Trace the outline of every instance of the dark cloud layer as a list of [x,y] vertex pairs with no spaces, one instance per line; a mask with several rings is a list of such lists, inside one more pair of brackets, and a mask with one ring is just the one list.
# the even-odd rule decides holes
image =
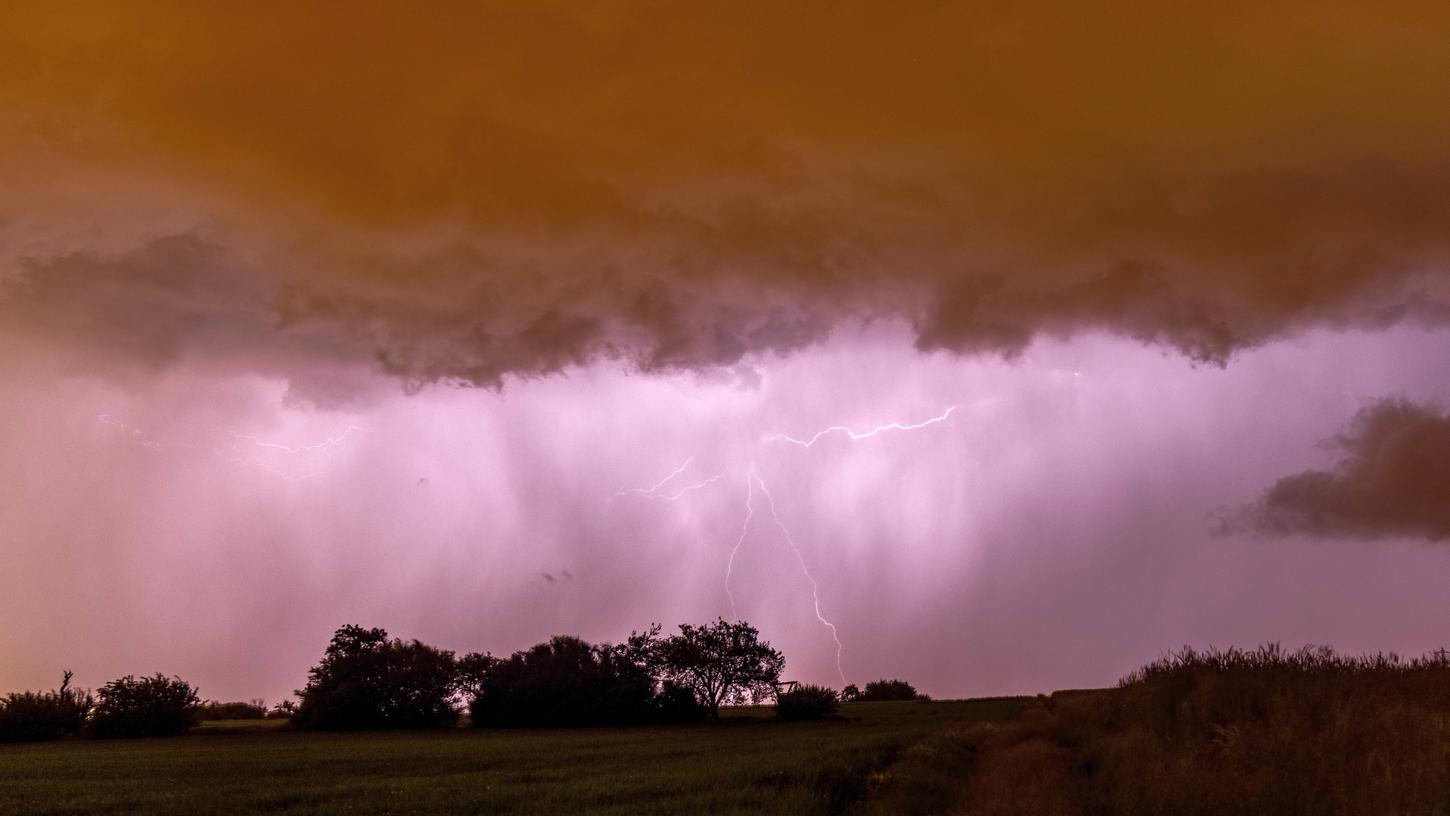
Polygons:
[[1326,443],[1342,455],[1331,470],[1311,470],[1278,480],[1246,517],[1255,529],[1275,534],[1303,533],[1315,536],[1367,538],[1408,537],[1440,542],[1450,539],[1450,415],[1438,409],[1391,398],[1377,403],[1356,414],[1346,431]]
[[1439,35],[1450,21],[1444,5],[1397,4],[1395,9],[1279,3],[1152,12],[1057,5],[656,4],[436,3],[429,10],[285,5],[234,13],[206,4],[17,4],[0,13],[0,278],[24,278],[7,308],[55,337],[156,363],[196,348],[275,346],[278,361],[313,373],[312,352],[364,359],[411,383],[451,380],[488,385],[610,357],[654,371],[732,365],[748,352],[789,352],[817,342],[839,323],[887,317],[915,325],[920,348],[1017,353],[1035,336],[1103,329],[1162,344],[1209,362],[1309,327],[1445,323],[1450,209],[1450,57]]

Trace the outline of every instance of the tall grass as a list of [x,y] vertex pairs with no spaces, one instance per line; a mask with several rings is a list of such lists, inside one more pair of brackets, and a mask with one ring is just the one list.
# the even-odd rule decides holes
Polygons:
[[1450,661],[1444,651],[1408,661],[1392,654],[1344,656],[1322,647],[1289,652],[1271,644],[1254,650],[1182,650],[1129,674],[1114,689],[1043,696],[1019,722],[1002,727],[972,727],[930,741],[895,769],[868,812],[905,814],[948,811],[981,814],[1115,814],[1120,816],[1238,814],[1450,814]]

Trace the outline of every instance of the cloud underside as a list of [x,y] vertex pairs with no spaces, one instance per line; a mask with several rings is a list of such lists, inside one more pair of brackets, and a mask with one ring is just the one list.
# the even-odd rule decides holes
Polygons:
[[1250,528],[1270,534],[1305,534],[1323,537],[1379,538],[1392,537],[1419,538],[1442,543],[1450,538],[1450,413],[1391,398],[1367,407],[1354,417],[1346,431],[1326,443],[1341,455],[1332,469],[1307,471],[1280,479],[1264,495],[1258,504],[1246,510],[1242,520]]
[[914,325],[920,348],[1015,353],[1038,335],[1104,330],[1166,345],[1207,363],[1313,326],[1368,327],[1450,320],[1445,264],[1450,234],[1450,55],[1433,32],[1450,20],[1444,10],[1336,13],[1279,3],[1198,20],[1082,10],[959,10],[933,4],[879,11],[621,4],[468,4],[430,17],[369,12],[231,16],[204,5],[122,10],[49,4],[5,10],[0,43],[0,317],[7,330],[91,350],[108,362],[153,366],[202,355],[314,380],[341,362],[381,369],[412,385],[443,380],[490,386],[608,357],[652,371],[729,366],[749,354],[801,350],[844,323],[889,319]]

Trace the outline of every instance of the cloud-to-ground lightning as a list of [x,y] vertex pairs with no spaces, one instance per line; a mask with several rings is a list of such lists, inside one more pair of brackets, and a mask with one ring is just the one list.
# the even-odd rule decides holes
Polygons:
[[809,570],[802,551],[777,513],[772,496],[764,482],[752,468],[750,475],[759,486],[762,493],[766,498],[768,508],[773,521],[795,554],[802,571],[811,585],[814,611],[817,620],[829,630],[836,647],[836,666],[842,685],[847,684],[842,665],[843,646],[836,625],[825,617],[821,611],[819,585]]
[[[819,622],[827,628],[836,647],[835,658],[837,672],[843,685],[846,681],[843,669],[843,646],[837,626],[822,614],[819,583],[811,573],[802,550],[778,514],[773,497],[752,462],[746,473],[745,516],[738,536],[728,555],[724,579],[724,588],[730,607],[732,619],[738,619],[738,609],[731,585],[735,561],[749,534],[755,511],[755,494],[757,487],[765,498],[772,521],[793,553],[811,588],[814,614]],[[806,440],[783,434],[761,437],[761,443],[784,441],[809,449],[818,441],[831,434],[844,434],[852,441],[865,440],[888,431],[914,431],[948,421],[958,406],[952,404],[940,414],[918,422],[892,422],[858,432],[847,426],[833,426],[820,430]],[[671,492],[664,492],[667,485],[686,471],[694,460],[693,456],[651,487],[632,488],[615,493],[610,500],[633,494],[674,501],[687,493],[713,484],[729,474],[728,468],[706,480],[685,486]]]
[[725,590],[730,603],[732,620],[738,620],[738,613],[731,585],[734,561],[748,534],[750,523],[753,517],[753,495],[755,476],[753,464],[748,472],[747,479],[746,513],[740,534],[728,557],[724,583]]
[[803,440],[784,434],[775,434],[764,438],[762,442],[785,441],[809,449],[821,438],[833,433],[845,433],[853,441],[865,440],[887,431],[907,431],[916,430],[946,421],[956,409],[957,405],[952,405],[939,415],[917,423],[907,424],[896,422],[877,426],[868,431],[857,432],[846,426],[832,426],[819,431],[807,440]]

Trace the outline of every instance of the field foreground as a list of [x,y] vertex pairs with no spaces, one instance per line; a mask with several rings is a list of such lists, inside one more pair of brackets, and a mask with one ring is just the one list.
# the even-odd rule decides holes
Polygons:
[[1014,719],[1022,703],[1014,700],[846,704],[837,720],[811,723],[775,723],[764,710],[740,712],[717,725],[544,731],[453,730],[428,732],[318,734],[263,728],[205,728],[188,737],[148,740],[78,741],[0,747],[0,813],[50,814],[341,813],[434,814],[619,814],[742,813],[833,814],[847,811],[860,800],[873,776],[881,773],[905,747],[944,730]]

